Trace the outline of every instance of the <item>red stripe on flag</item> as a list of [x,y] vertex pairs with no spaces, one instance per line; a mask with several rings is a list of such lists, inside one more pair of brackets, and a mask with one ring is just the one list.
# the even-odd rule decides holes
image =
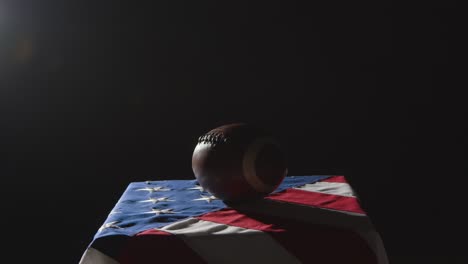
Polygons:
[[324,225],[316,225],[295,220],[282,218],[274,216],[254,214],[250,213],[247,215],[233,209],[225,209],[198,217],[199,219],[249,229],[259,230],[267,233],[282,246],[303,263],[324,263],[335,264],[349,263],[372,264],[378,263],[376,257],[366,241],[353,231]]
[[137,234],[136,235],[136,236],[151,235],[159,235],[172,236],[172,234],[167,232],[155,229],[151,229],[149,230],[143,231]]
[[266,199],[300,204],[318,207],[321,208],[358,213],[365,214],[365,213],[360,206],[357,199],[355,197],[351,197],[328,194],[301,190],[291,188],[279,193],[273,194],[267,197]]
[[324,180],[321,181],[323,182],[334,182],[343,183],[347,183],[347,182],[344,176],[332,176],[332,177],[324,179]]
[[198,255],[182,240],[176,236],[166,232],[158,230],[147,230],[129,238],[129,239],[125,247],[122,251],[118,259],[120,264],[135,264],[158,263],[180,263],[201,264],[206,262]]

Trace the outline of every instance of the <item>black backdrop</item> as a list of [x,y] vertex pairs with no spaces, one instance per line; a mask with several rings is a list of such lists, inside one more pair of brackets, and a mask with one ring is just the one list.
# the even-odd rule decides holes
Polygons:
[[271,1],[261,4],[233,2],[161,1],[151,3],[114,1],[2,1],[4,17],[0,27],[0,84],[2,157],[0,171],[3,177],[3,220],[12,254],[21,262],[32,257],[52,263],[77,263],[85,248],[129,182],[145,180],[174,179],[192,179],[191,154],[197,137],[208,130],[222,124],[238,121],[253,123],[267,128],[279,138],[288,154],[290,175],[343,174],[351,181],[383,237],[392,263],[454,263],[465,255],[454,239],[463,233],[461,180],[466,172],[464,157],[465,132],[463,128],[465,109],[460,82],[462,72],[459,58],[461,34],[456,4],[397,7],[390,3],[375,4],[353,3],[308,4],[291,1]]

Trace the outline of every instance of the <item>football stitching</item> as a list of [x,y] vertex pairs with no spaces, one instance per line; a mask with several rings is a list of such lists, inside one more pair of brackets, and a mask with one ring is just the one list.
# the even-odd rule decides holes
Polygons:
[[223,133],[219,132],[209,132],[204,135],[198,138],[198,142],[199,144],[202,143],[216,145],[222,143],[224,143],[228,141],[228,139]]

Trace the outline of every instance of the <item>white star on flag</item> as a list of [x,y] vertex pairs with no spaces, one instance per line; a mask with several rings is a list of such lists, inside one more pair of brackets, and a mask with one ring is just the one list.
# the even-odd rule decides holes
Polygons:
[[152,208],[151,210],[153,211],[145,212],[146,214],[153,213],[158,215],[161,214],[175,214],[175,212],[173,212],[173,209],[156,209]]
[[162,187],[163,186],[158,186],[154,187],[147,187],[135,190],[138,191],[147,191],[151,192],[166,191],[170,191],[170,189]]
[[159,198],[151,198],[147,200],[138,201],[141,203],[142,202],[152,202],[154,204],[160,202],[169,201],[173,201],[175,200],[171,200],[167,197],[163,197]]
[[98,231],[98,232],[102,232],[104,230],[110,228],[121,229],[123,228],[118,226],[115,224],[119,222],[117,221],[111,221],[113,222],[106,223],[101,226]]
[[193,200],[204,200],[208,202],[209,204],[212,200],[216,200],[219,198],[216,198],[216,197],[212,195],[213,196],[207,196],[201,195],[201,198],[195,199]]

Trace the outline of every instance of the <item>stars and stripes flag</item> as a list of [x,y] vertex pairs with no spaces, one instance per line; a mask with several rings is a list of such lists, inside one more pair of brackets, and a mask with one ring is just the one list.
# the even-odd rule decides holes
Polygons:
[[275,191],[263,199],[238,205],[226,204],[201,188],[195,180],[178,180],[134,182],[129,185],[96,234],[80,260],[80,264],[151,263],[169,262],[174,263],[354,263],[366,264],[370,263],[387,264],[388,262],[383,243],[378,233],[374,228],[370,219],[362,209],[354,191],[344,176],[288,176]]

